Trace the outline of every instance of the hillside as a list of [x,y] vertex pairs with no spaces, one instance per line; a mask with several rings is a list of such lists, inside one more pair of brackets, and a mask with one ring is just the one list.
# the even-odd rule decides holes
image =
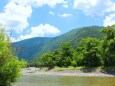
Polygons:
[[103,27],[93,26],[89,26],[91,27],[86,27],[74,29],[60,36],[56,37],[37,37],[29,39],[24,40],[17,42],[13,43],[12,45],[16,48],[19,53],[16,54],[18,55],[20,59],[23,59],[30,60],[36,57],[38,57],[44,53],[51,51],[59,47],[62,43],[66,42],[70,42],[74,48],[75,47],[76,47],[78,42],[83,38],[91,37],[96,38],[97,38],[101,39],[103,35],[100,32],[100,31],[102,28]]
[[42,47],[46,45],[46,43],[49,43],[51,39],[52,39],[54,38],[42,37],[44,38],[40,37],[38,37],[34,38],[28,39],[13,43],[13,45],[16,49],[16,53],[19,57],[20,59],[24,59],[29,60],[34,57],[34,55],[42,49]]

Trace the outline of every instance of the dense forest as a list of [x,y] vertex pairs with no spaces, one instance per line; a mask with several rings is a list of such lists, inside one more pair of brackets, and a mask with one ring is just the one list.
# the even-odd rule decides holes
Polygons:
[[[80,40],[78,44],[77,41],[75,45],[75,37],[74,40],[74,46],[76,46],[77,47],[73,47],[73,45],[70,40],[70,42],[63,43],[59,48],[54,50],[54,51],[43,54],[40,58],[37,59],[36,64],[39,65],[45,65],[50,67],[51,68],[55,67],[53,66],[65,67],[72,66],[76,67],[80,66],[87,67],[115,67],[115,25],[111,25],[113,26],[108,26],[102,29],[101,32],[103,34],[102,38],[98,39],[93,37],[94,38],[89,37],[85,38],[82,38],[81,41]],[[92,33],[95,34],[97,33]]]

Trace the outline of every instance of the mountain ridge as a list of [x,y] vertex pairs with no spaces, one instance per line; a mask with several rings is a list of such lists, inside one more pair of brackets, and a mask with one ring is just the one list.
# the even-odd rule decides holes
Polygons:
[[22,49],[19,55],[18,55],[20,59],[31,60],[34,58],[41,56],[44,53],[49,52],[57,48],[62,44],[66,42],[70,42],[74,48],[75,46],[76,48],[77,43],[83,38],[91,37],[101,39],[102,35],[100,32],[100,30],[104,27],[98,26],[89,26],[87,27],[77,28],[70,31],[59,36],[55,37],[38,37],[27,39],[17,42],[16,42],[12,44],[18,51],[17,47],[22,48]]

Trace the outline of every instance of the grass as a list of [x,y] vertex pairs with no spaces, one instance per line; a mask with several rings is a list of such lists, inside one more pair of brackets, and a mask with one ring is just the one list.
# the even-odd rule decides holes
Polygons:
[[[95,68],[99,69],[97,68],[102,69],[106,69],[106,67],[83,67],[85,66],[75,67],[71,66],[67,67],[61,67],[55,66],[52,70],[64,71],[65,70],[78,70],[86,68]],[[115,68],[115,67],[109,67],[110,69]]]
[[63,71],[66,70],[75,70],[84,68],[86,67],[75,67],[71,66],[67,67],[59,67],[55,66],[53,70]]
[[[102,66],[100,67],[87,67],[83,66],[75,67],[71,66],[65,67],[60,67],[56,66],[52,69],[51,70],[63,71],[66,70],[78,70],[86,68],[86,69],[90,68],[101,69],[107,69],[107,68]],[[49,67],[42,67],[41,70],[44,71],[51,71],[47,68]],[[115,67],[109,67],[110,69],[114,69]]]

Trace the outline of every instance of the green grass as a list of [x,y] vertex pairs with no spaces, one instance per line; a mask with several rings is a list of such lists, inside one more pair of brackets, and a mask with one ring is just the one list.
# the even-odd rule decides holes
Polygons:
[[[102,69],[106,69],[106,67],[83,67],[85,66],[75,67],[71,66],[67,67],[61,67],[55,66],[52,70],[62,71],[67,70],[78,70],[86,68],[95,68],[99,69],[97,68]],[[109,67],[110,69],[115,68],[115,67]]]
[[86,67],[75,67],[71,66],[67,67],[59,67],[55,66],[53,70],[63,71],[66,70],[75,70],[79,69],[78,70]]

